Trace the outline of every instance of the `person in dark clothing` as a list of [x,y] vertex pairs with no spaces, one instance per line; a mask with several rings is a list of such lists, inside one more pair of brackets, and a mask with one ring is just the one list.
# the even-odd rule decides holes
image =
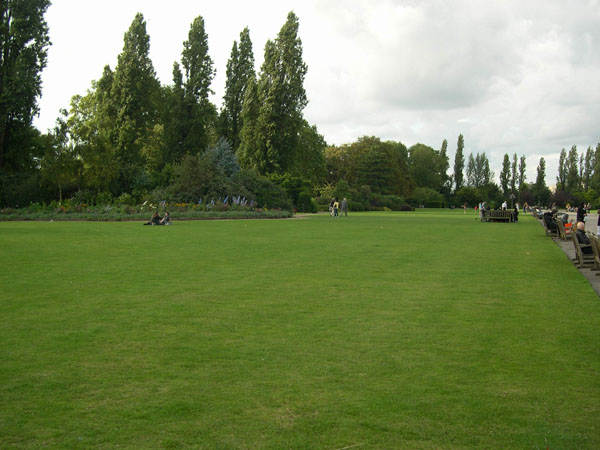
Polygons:
[[148,222],[143,225],[160,225],[162,220],[157,211],[155,211],[152,216],[151,221]]
[[151,221],[153,225],[158,225],[161,223],[161,219],[162,220],[157,211],[155,211],[152,217]]
[[577,209],[577,222],[585,222],[586,211],[583,203],[581,203]]
[[585,231],[585,222],[578,222],[577,225],[576,237],[580,245],[581,249],[584,254],[593,254],[593,250],[591,246],[591,243]]

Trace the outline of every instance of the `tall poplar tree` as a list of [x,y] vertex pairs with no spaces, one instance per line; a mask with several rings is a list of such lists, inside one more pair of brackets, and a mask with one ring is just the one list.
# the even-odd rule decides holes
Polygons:
[[503,193],[505,196],[509,195],[509,190],[511,179],[511,165],[509,156],[506,153],[503,160],[502,169],[500,173],[500,182]]
[[563,148],[561,151],[559,159],[558,174],[556,181],[557,181],[557,191],[563,191],[566,189],[567,173],[567,154],[565,149]]
[[514,153],[511,165],[511,174],[510,183],[511,195],[515,195],[517,190],[518,172],[518,157],[516,153]]
[[221,133],[231,144],[235,152],[239,147],[241,130],[243,125],[242,112],[246,89],[250,78],[255,77],[254,58],[252,45],[248,28],[245,28],[240,34],[240,42],[234,41],[229,61],[228,60],[226,71],[226,80],[225,93],[223,99],[223,107],[221,111]]
[[475,159],[472,152],[471,154],[470,152],[468,159],[466,169],[466,173],[467,185],[476,187],[476,179],[475,181],[476,173],[476,167]]
[[37,101],[41,94],[41,72],[46,66],[49,41],[48,28],[44,15],[51,3],[47,0],[2,0],[0,4],[0,170],[8,168],[16,172],[23,167],[23,160],[31,159],[27,151],[32,145],[27,139],[33,118],[39,111]]
[[600,143],[598,143],[594,152],[594,159],[593,172],[591,178],[591,188],[595,190],[596,192],[600,192]]
[[442,186],[441,191],[445,194],[449,194],[451,189],[451,178],[448,174],[449,164],[449,158],[447,154],[448,143],[446,139],[444,139],[441,146],[440,153],[441,162],[440,169],[440,175],[442,179]]
[[592,147],[588,145],[585,155],[583,175],[582,182],[584,191],[590,190],[591,186],[591,182],[595,164],[595,154]]
[[526,177],[526,156],[522,155],[519,160],[519,164],[518,171],[519,172],[518,179],[518,188],[520,192],[523,188],[525,183]]
[[464,147],[464,139],[461,133],[458,138],[457,144],[457,148],[455,156],[454,165],[454,175],[455,191],[458,191],[463,185],[464,180],[463,173],[465,162],[463,153]]
[[546,166],[545,159],[541,156],[537,169],[536,180],[535,184],[537,189],[539,190],[545,187],[546,187],[545,177],[546,175]]
[[534,186],[535,196],[535,201],[540,205],[545,205],[549,200],[551,194],[550,191],[546,185],[545,179],[546,173],[546,163],[543,157],[541,157],[537,168],[537,172],[536,181]]
[[574,144],[570,150],[567,157],[566,164],[566,179],[565,190],[571,193],[577,191],[579,188],[579,181],[578,162],[579,160],[578,155],[577,148]]
[[115,133],[116,153],[121,166],[121,187],[126,191],[130,190],[133,182],[143,168],[144,162],[141,150],[147,141],[151,138],[150,133],[157,122],[160,87],[149,53],[150,49],[150,39],[146,31],[146,23],[142,14],[138,12],[124,37],[124,45],[122,53],[118,57],[118,61],[114,74],[111,96],[116,108]]
[[241,117],[243,124],[240,134],[240,146],[238,149],[237,154],[240,165],[244,168],[250,168],[259,171],[259,160],[258,149],[259,145],[258,138],[258,127],[257,123],[260,106],[258,96],[256,79],[253,75],[248,81],[247,87],[245,93]]
[[585,155],[582,151],[582,153],[579,157],[578,180],[579,181],[578,186],[578,190],[582,191],[583,187],[583,179],[584,173],[585,159]]
[[204,19],[199,15],[191,24],[187,39],[183,44],[182,58],[184,98],[184,116],[180,118],[187,128],[183,146],[186,152],[193,154],[205,151],[208,146],[210,134],[216,118],[216,110],[209,100],[209,95],[213,93],[210,87],[216,72],[213,66],[213,62],[208,53],[208,37],[205,31]]
[[173,85],[165,87],[163,114],[162,120],[164,127],[164,147],[163,154],[166,163],[176,163],[180,162],[185,154],[184,144],[187,134],[185,107],[185,93],[183,85],[183,76],[179,62],[173,63]]
[[257,93],[259,108],[255,132],[257,148],[253,151],[254,159],[251,164],[258,169],[260,173],[283,173],[291,171],[297,159],[300,132],[303,126],[302,112],[308,102],[303,84],[307,69],[302,57],[302,43],[298,35],[299,23],[297,16],[290,12],[275,41],[268,41],[265,46],[265,56],[257,86]]

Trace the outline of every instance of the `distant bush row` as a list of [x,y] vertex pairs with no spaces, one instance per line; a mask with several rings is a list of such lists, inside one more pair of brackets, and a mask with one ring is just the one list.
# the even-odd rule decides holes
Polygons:
[[166,204],[162,206],[154,205],[141,205],[137,207],[126,206],[99,206],[77,205],[72,207],[61,205],[44,205],[34,204],[29,207],[16,209],[8,208],[0,210],[0,221],[148,221],[155,210],[159,210],[161,215],[168,210],[174,221],[183,220],[232,219],[255,219],[288,218],[294,215],[290,211],[278,209],[254,209],[243,207],[229,207],[229,205],[220,205],[214,209],[203,208],[198,205]]

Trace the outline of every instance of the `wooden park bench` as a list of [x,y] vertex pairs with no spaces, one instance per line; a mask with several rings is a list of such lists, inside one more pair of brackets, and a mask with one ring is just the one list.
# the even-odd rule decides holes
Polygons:
[[494,221],[509,222],[515,222],[515,215],[514,211],[508,210],[485,210],[482,219],[484,221],[490,222]]
[[568,226],[565,225],[562,221],[557,219],[556,221],[558,229],[558,236],[563,240],[567,240],[572,237],[572,224],[567,224]]
[[[589,268],[595,266],[595,255],[591,254],[583,253],[582,248],[576,233],[573,234],[572,240],[575,250],[575,257],[573,260],[579,268],[587,267]],[[595,249],[591,244],[593,250]]]
[[[594,234],[588,232],[588,236],[592,245],[594,258],[594,269],[600,269],[600,237]],[[595,276],[600,276],[600,272],[595,274],[597,275]]]

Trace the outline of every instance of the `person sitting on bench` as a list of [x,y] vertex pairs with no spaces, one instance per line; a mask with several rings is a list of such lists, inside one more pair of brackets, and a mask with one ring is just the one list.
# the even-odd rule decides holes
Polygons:
[[577,227],[576,236],[580,245],[581,249],[584,254],[593,254],[593,250],[591,246],[591,243],[585,231],[585,222],[578,222]]

